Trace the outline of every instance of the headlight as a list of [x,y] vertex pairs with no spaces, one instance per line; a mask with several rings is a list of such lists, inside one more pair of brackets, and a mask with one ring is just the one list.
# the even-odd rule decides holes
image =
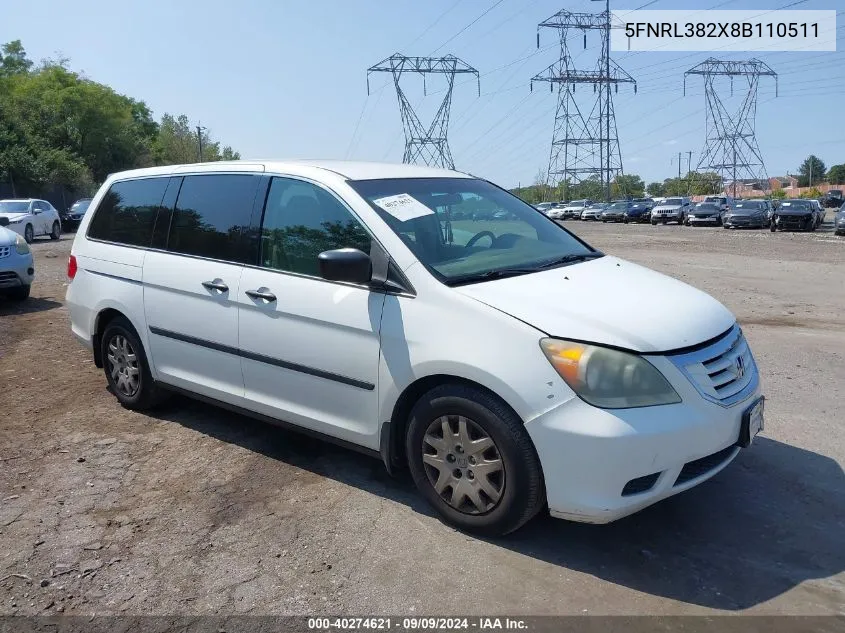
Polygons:
[[631,408],[680,403],[681,398],[658,370],[650,363],[640,356],[607,348],[557,339],[545,338],[540,341],[541,348],[549,361],[567,384],[584,400],[594,406],[604,408]]
[[16,235],[16,239],[15,244],[17,253],[22,255],[30,253],[30,248],[25,239],[21,235]]

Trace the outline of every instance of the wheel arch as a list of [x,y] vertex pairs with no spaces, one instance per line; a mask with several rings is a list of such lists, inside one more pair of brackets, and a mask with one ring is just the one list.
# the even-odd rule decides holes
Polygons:
[[96,367],[103,368],[102,350],[101,349],[102,335],[109,324],[116,318],[122,317],[128,321],[138,334],[138,328],[124,311],[112,306],[108,306],[100,309],[95,316],[92,337],[92,341],[94,360]]
[[405,441],[410,413],[414,406],[425,393],[439,386],[447,384],[452,384],[475,388],[486,393],[497,400],[511,411],[516,418],[524,422],[522,418],[508,402],[493,390],[477,381],[453,374],[439,373],[418,378],[404,388],[394,404],[391,415],[390,420],[382,424],[380,442],[380,452],[388,472],[392,474],[397,470],[407,465],[407,456],[405,452]]

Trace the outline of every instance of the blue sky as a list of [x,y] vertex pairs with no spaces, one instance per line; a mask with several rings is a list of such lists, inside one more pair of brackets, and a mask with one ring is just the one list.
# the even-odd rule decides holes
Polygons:
[[[90,1],[32,0],[5,8],[0,26],[0,42],[20,38],[32,58],[67,56],[73,68],[128,95],[144,99],[157,115],[184,113],[206,126],[214,137],[238,149],[244,157],[331,158],[402,161],[403,136],[392,79],[386,74],[372,76],[369,98],[366,91],[366,68],[398,51],[406,55],[455,54],[481,71],[481,98],[474,84],[459,78],[454,91],[450,143],[457,167],[509,186],[530,183],[547,162],[556,98],[541,86],[529,93],[529,78],[555,61],[554,32],[543,33],[540,51],[536,47],[536,24],[564,7],[572,11],[598,11],[604,5],[583,0],[425,0],[167,0]],[[841,124],[841,98],[845,93],[845,28],[838,26],[837,53],[798,52],[757,54],[780,75],[779,98],[774,98],[774,82],[763,81],[758,104],[757,136],[770,176],[794,171],[809,153],[817,153],[828,165],[845,162],[845,129]],[[683,98],[683,71],[708,57],[708,53],[616,53],[613,58],[638,80],[638,95],[623,87],[614,101],[625,170],[652,182],[677,174],[677,152],[693,150],[693,167],[704,144],[705,105],[702,82],[690,80]],[[648,9],[775,9],[796,0],[657,0]],[[429,96],[423,97],[421,82],[411,77],[403,86],[425,121],[432,116],[442,96],[436,80],[429,84]],[[594,66],[598,40],[591,36],[586,51],[573,41],[578,65]],[[796,9],[842,9],[842,0],[805,0]],[[644,4],[645,0],[612,1],[612,9],[632,9]],[[741,60],[751,55],[731,53],[719,57]],[[491,11],[463,30],[493,5]]]

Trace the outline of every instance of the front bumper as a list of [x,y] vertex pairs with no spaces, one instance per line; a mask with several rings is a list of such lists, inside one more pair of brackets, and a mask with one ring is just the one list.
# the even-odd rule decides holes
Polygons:
[[22,255],[17,252],[12,244],[9,254],[0,258],[0,290],[21,287],[33,284],[35,273],[32,252]]
[[743,414],[761,395],[760,384],[755,365],[753,379],[739,401],[727,406],[706,400],[666,357],[648,357],[669,380],[683,400],[679,404],[631,409],[610,410],[596,408],[576,397],[528,422],[525,426],[538,452],[544,473],[549,510],[553,516],[581,522],[607,523],[631,514],[670,496],[689,489],[715,475],[732,461],[738,453]]
[[709,216],[705,217],[688,217],[687,220],[690,224],[709,224],[718,225],[720,222],[720,216]]
[[603,214],[600,218],[604,221],[609,221],[620,222],[625,218],[624,214]]
[[728,216],[728,217],[723,218],[723,225],[727,227],[762,227],[765,221],[761,218],[755,218],[748,216],[742,216],[732,217]]
[[775,215],[775,221],[776,227],[782,229],[803,230],[807,230],[812,227],[814,223],[812,215]]

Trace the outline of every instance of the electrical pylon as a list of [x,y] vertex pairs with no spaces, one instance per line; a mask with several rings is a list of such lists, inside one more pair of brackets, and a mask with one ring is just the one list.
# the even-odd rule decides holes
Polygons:
[[[686,92],[686,76],[691,75],[700,75],[704,77],[706,105],[706,137],[705,146],[695,171],[705,169],[720,175],[722,188],[727,181],[732,183],[734,198],[738,181],[757,186],[766,192],[770,187],[763,159],[756,139],[755,128],[758,89],[760,77],[774,77],[777,91],[777,73],[757,58],[746,61],[727,61],[710,58],[684,72],[684,96]],[[730,93],[733,97],[734,77],[745,77],[747,88],[740,108],[732,116],[723,102],[717,80],[721,77],[730,77]]]
[[[575,13],[563,10],[538,24],[537,45],[539,49],[540,28],[553,28],[559,31],[560,51],[559,60],[531,79],[531,90],[535,82],[549,82],[551,91],[558,85],[558,97],[548,170],[548,180],[556,185],[558,180],[574,184],[597,175],[609,202],[610,196],[610,185],[623,170],[611,90],[618,92],[619,83],[632,83],[636,93],[636,81],[610,58],[610,41],[611,15],[608,4],[606,11],[599,13]],[[601,52],[594,70],[577,70],[574,65],[568,42],[572,30],[581,30],[586,49],[587,31],[599,31],[602,37]],[[593,96],[589,101],[582,99],[583,109],[576,97],[577,84],[592,84]]]
[[[404,163],[421,163],[431,166],[454,169],[454,163],[448,143],[448,129],[455,76],[459,74],[475,74],[478,84],[478,92],[480,96],[480,80],[478,71],[453,55],[447,55],[443,57],[409,57],[397,53],[367,69],[367,89],[369,95],[369,75],[374,72],[388,72],[392,74],[399,104],[405,139]],[[425,76],[429,74],[443,74],[447,85],[446,93],[429,128],[424,127],[401,87],[400,80],[403,73],[416,73],[423,76],[424,95],[426,90]]]

